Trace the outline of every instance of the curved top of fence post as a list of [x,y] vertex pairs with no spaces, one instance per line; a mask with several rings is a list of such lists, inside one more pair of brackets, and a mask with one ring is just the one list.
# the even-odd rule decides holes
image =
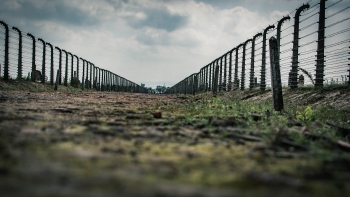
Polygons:
[[5,28],[7,32],[9,30],[8,27],[7,23],[3,22],[5,21],[0,20],[0,24],[2,24]]
[[54,48],[58,50],[61,55],[62,51],[59,47],[58,47],[57,46]]
[[276,27],[273,25],[269,25],[265,30],[264,28],[263,36],[266,36],[268,30],[269,31],[270,29],[274,29]]
[[21,30],[20,30],[16,27],[12,27],[13,30],[15,30],[20,34],[22,34]]
[[261,31],[260,33],[257,33],[253,38],[254,42],[256,38],[257,39],[259,36],[263,36],[262,35]]
[[68,56],[68,52],[66,50],[62,49],[62,50],[66,55],[67,56]]
[[35,43],[35,35],[34,37],[31,33],[27,33],[27,36],[31,37]]
[[46,41],[46,45],[50,46],[51,50],[53,50],[53,45],[51,43],[47,42]]
[[290,20],[290,16],[285,16],[287,17],[284,17],[279,21],[277,27],[277,29],[279,32],[284,21],[289,20]]
[[243,45],[244,49],[246,47],[247,43],[251,42],[252,40],[253,39],[249,39],[245,41]]
[[298,16],[299,18],[300,13],[305,9],[309,9],[310,7],[311,6],[307,3],[308,4],[303,4],[302,6],[298,8],[295,14],[295,16]]

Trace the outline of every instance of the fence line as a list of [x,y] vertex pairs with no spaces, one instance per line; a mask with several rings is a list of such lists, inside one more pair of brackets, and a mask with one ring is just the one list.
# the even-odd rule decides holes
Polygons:
[[59,73],[58,84],[66,86],[70,85],[76,87],[83,89],[93,89],[101,91],[117,91],[130,92],[147,93],[148,89],[105,69],[99,68],[89,61],[79,57],[68,51],[52,45],[41,38],[37,38],[33,35],[29,33],[23,34],[21,30],[16,27],[10,28],[8,24],[0,20],[0,75],[4,80],[15,79],[26,79],[34,82],[47,83],[54,86],[57,73]]
[[[350,52],[350,16],[350,6],[344,5],[343,0],[327,4],[326,0],[311,0],[297,9],[274,24],[267,27],[262,31],[235,47],[205,66],[201,68],[199,72],[190,75],[169,89],[167,93],[173,94],[182,93],[184,94],[193,93],[192,89],[196,89],[200,92],[212,91],[214,87],[218,86],[218,91],[245,90],[247,87],[250,90],[258,88],[262,91],[271,85],[270,66],[270,56],[266,41],[268,37],[276,36],[278,44],[278,51],[280,55],[280,64],[281,76],[283,85],[294,89],[304,85],[312,85],[316,88],[322,88],[326,85],[335,83],[342,84],[347,84],[350,89],[350,60],[349,56]],[[215,67],[219,66],[218,84],[215,84]],[[194,77],[198,77],[198,83],[195,87],[191,87]],[[317,2],[312,5],[308,4],[313,2]]]

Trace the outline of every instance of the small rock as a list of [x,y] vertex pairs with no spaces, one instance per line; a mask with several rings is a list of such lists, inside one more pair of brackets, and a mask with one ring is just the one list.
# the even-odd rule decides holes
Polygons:
[[162,117],[162,112],[158,111],[157,111],[153,113],[153,117],[157,119],[163,118]]
[[24,134],[39,134],[42,132],[38,129],[28,128],[22,128],[20,132]]

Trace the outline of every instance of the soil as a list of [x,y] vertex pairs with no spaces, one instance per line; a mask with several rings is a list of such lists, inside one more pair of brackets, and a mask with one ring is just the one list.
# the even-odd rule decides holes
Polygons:
[[[197,99],[190,96],[100,92],[67,92],[63,86],[59,92],[35,92],[49,87],[37,87],[33,90],[10,91],[15,85],[1,82],[0,87],[6,85],[6,90],[0,91],[0,190],[2,196],[150,196],[350,196],[350,159],[346,141],[340,150],[325,142],[325,147],[330,146],[325,152],[309,151],[309,147],[295,144],[283,138],[278,145],[274,144],[257,130],[252,130],[241,120],[233,118],[221,119],[214,117],[189,117],[176,109],[186,106]],[[306,105],[331,105],[345,110],[349,110],[349,90],[336,90],[322,94],[315,92],[286,92],[286,97],[292,102],[296,99]],[[250,102],[271,101],[270,93],[249,92],[226,95]],[[302,127],[293,127],[289,129],[301,131]],[[274,128],[277,132],[285,128]],[[260,121],[258,114],[255,121]],[[330,158],[328,152],[332,153]]]

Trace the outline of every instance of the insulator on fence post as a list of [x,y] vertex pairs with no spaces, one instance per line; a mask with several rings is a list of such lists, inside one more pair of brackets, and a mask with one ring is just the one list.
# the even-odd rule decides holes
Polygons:
[[284,108],[283,102],[282,87],[280,70],[279,55],[279,48],[277,39],[275,37],[271,37],[269,40],[270,55],[270,59],[271,83],[273,102],[273,104],[275,111],[282,111]]
[[36,69],[35,58],[36,46],[35,48],[36,43],[36,39],[35,38],[32,34],[28,33],[27,32],[27,36],[31,37],[33,41],[32,50],[32,69],[31,78],[33,82],[36,81],[36,77],[35,75]]
[[289,84],[290,82],[290,87],[293,89],[298,87],[298,81],[297,83],[298,73],[298,67],[299,61],[298,63],[299,49],[299,21],[300,15],[302,11],[309,8],[310,7],[309,4],[307,4],[302,6],[296,11],[295,15],[294,32],[293,47],[292,52],[293,50],[292,57],[292,63],[290,75],[290,79]]
[[60,73],[59,78],[59,85],[63,84],[62,83],[62,52],[60,48],[56,47],[54,48],[57,49],[59,52],[59,67],[58,70],[60,71],[59,75]]
[[23,68],[22,63],[22,33],[18,28],[14,27],[12,27],[12,29],[18,32],[19,36],[19,41],[18,56],[18,72],[17,79],[22,79],[22,66]]
[[2,24],[5,28],[5,46],[4,63],[4,80],[8,80],[9,78],[9,30],[8,26],[5,22],[1,21],[0,20],[0,24]]
[[45,75],[46,77],[45,72],[46,74],[45,67],[46,62],[45,64],[46,56],[46,43],[43,39],[39,38],[38,41],[41,41],[43,46],[43,51],[42,66],[41,81],[41,83],[45,83]]
[[252,41],[252,39],[248,39],[243,45],[243,49],[242,62],[242,66],[241,70],[242,68],[241,75],[241,90],[244,90],[245,88],[245,56],[246,46],[248,42]]
[[234,80],[234,86],[233,90],[235,90],[239,89],[239,85],[238,72],[238,55],[239,49],[242,45],[243,47],[243,44],[241,44],[237,46],[236,49],[235,63],[235,67]]
[[252,40],[252,45],[251,56],[251,60],[250,77],[250,82],[249,89],[252,90],[256,85],[254,78],[255,76],[254,71],[255,55],[255,42],[258,37],[262,35],[262,33],[259,33],[255,35]]
[[54,62],[53,51],[53,47],[50,43],[46,43],[46,45],[48,45],[50,47],[51,51],[50,56],[51,54],[50,69],[50,85],[52,85],[53,87],[54,83],[54,78],[53,80],[54,76]]
[[263,38],[262,53],[262,57],[261,74],[261,80],[260,87],[261,91],[265,91],[266,87],[266,35],[269,30],[275,28],[274,24],[266,28],[263,33]]
[[326,20],[325,13],[325,9],[326,11],[325,4],[326,0],[320,0],[320,7],[319,18],[318,37],[317,46],[316,65],[315,84],[315,88],[323,88],[324,74],[324,62],[325,55],[324,57],[325,39],[325,18]]

